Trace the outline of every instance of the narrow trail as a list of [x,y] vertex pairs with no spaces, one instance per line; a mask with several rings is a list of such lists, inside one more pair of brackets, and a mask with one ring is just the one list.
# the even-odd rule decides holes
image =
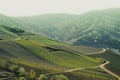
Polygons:
[[93,67],[81,68],[77,68],[64,71],[65,72],[67,73],[70,72],[81,70],[87,69],[98,68],[100,66],[95,66]]
[[[81,70],[90,69],[96,68],[100,68],[107,72],[109,74],[113,76],[119,80],[120,80],[120,76],[119,76],[111,71],[105,67],[107,65],[111,62],[108,61],[104,61],[106,62],[98,66],[89,67],[83,68],[76,68],[68,70],[66,70],[62,72],[53,73],[47,74],[46,75],[59,74],[63,73],[67,73]],[[104,49],[100,52],[95,53],[97,54],[100,54],[105,52],[107,50],[103,48]],[[75,54],[78,55],[80,54]]]
[[107,62],[101,65],[100,64],[100,68],[104,70],[109,74],[115,77],[119,80],[120,80],[120,76],[119,76],[111,71],[105,67],[105,66],[111,62],[107,61],[105,61]]
[[109,74],[115,77],[119,80],[120,80],[120,76],[119,76],[116,74],[107,69],[105,66],[109,64],[111,62],[107,61],[106,62],[98,66],[91,67],[83,68],[77,68],[64,71],[64,72],[68,73],[66,72],[71,72],[81,70],[87,69],[98,68],[99,67],[104,70]]
[[102,51],[99,52],[86,54],[87,55],[99,54],[101,54],[107,51],[105,50],[107,49],[103,48]]
[[98,66],[89,67],[85,68],[76,68],[68,70],[62,71],[64,72],[59,72],[47,74],[45,75],[51,75],[56,74],[67,73],[81,70],[90,69],[96,68],[100,68],[107,72],[109,74],[115,77],[119,80],[120,80],[120,76],[119,76],[116,74],[112,72],[104,66],[108,65],[109,63],[111,62],[107,61],[106,62]]
[[97,54],[104,53],[106,50],[104,47],[103,50],[100,52],[95,53]]
[[[115,77],[119,80],[120,80],[120,76],[119,76],[111,71],[105,67],[107,65],[111,62],[107,61],[106,62],[98,66],[91,67],[83,68],[76,68],[68,70],[62,72],[54,73],[50,73],[49,75],[62,73],[66,73],[76,71],[87,69],[98,68],[99,67],[105,71],[109,74]],[[97,54],[103,53],[107,50],[103,48],[104,49],[100,52],[94,53]],[[15,40],[16,41],[22,39],[20,38],[15,38],[17,39],[12,39],[10,40]],[[0,42],[6,41],[10,41],[8,40],[1,40]],[[47,73],[46,75],[48,75]]]

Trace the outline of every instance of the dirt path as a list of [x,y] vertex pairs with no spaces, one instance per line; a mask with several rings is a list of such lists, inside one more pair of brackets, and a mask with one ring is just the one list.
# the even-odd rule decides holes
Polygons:
[[103,47],[102,51],[99,52],[86,54],[87,55],[99,54],[103,53],[107,50],[104,48]]
[[107,62],[101,65],[100,64],[100,68],[104,70],[111,75],[115,77],[119,80],[120,80],[120,76],[117,75],[106,68],[105,66],[111,62],[107,61],[105,61]]
[[85,68],[77,68],[64,71],[65,73],[70,72],[81,70],[87,69],[98,68],[99,67],[104,70],[109,74],[115,77],[119,80],[120,80],[120,77],[106,68],[105,66],[111,62],[107,61],[105,63],[100,65],[100,66],[89,67]]
[[96,54],[103,53],[107,50],[104,48],[103,49],[101,52],[97,52]]
[[98,68],[100,66],[93,66],[95,67],[91,67],[83,68],[77,68],[64,71],[64,72],[68,73],[66,72],[71,72],[81,70],[87,69]]

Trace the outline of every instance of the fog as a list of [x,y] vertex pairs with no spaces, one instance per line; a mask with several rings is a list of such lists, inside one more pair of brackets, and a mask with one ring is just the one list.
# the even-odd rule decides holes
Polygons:
[[120,0],[0,0],[0,13],[10,16],[22,16],[37,15],[41,14],[56,13],[64,13],[79,14],[92,10],[100,9],[115,8],[117,7],[118,9],[120,6]]

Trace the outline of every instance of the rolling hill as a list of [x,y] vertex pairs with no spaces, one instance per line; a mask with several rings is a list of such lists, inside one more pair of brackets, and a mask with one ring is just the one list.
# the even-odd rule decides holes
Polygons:
[[[42,36],[35,35],[33,36],[28,35],[26,36],[22,36],[21,39],[17,39],[17,38],[10,40],[4,40],[0,41],[0,58],[9,59],[12,63],[23,66],[24,67],[28,67],[26,68],[27,70],[31,69],[31,68],[36,70],[36,73],[48,74],[51,73],[63,74],[63,73],[69,78],[69,80],[78,80],[82,78],[84,80],[88,79],[92,80],[96,80],[100,79],[100,80],[104,79],[109,80],[115,80],[117,79],[113,77],[107,73],[102,70],[98,68],[98,70],[89,70],[85,70],[89,67],[94,67],[99,65],[102,64],[103,59],[101,58],[97,58],[86,56],[80,53],[81,52],[73,51],[75,48],[76,50],[75,46],[74,46],[67,44],[58,42],[51,40],[48,39]],[[64,73],[66,70],[74,69],[75,68],[84,68],[86,69],[79,72],[81,73],[77,72],[73,73],[75,72]],[[100,50],[91,47],[90,50],[96,51],[93,53]],[[88,50],[86,46],[85,53],[87,49],[88,51],[89,53],[89,48],[88,46]],[[2,69],[0,70],[5,72],[4,69]],[[5,71],[8,73],[11,73],[7,71]],[[3,75],[2,71],[1,74]],[[91,71],[93,73],[90,73]],[[73,76],[72,77],[72,78],[69,77]],[[57,48],[54,47],[56,46]],[[77,47],[78,49],[78,46]]]
[[[108,51],[103,54],[97,54],[104,50],[102,49],[105,48],[111,48],[120,49],[120,17],[120,9],[109,9],[105,10],[101,10],[91,11],[80,15],[64,14],[50,14],[33,16],[23,17],[11,17],[0,14],[0,58],[11,59],[9,60],[15,64],[18,64],[28,68],[32,68],[37,69],[36,72],[39,71],[46,74],[48,73],[55,72],[59,72],[75,68],[85,68],[92,67],[100,65],[103,61],[104,59],[110,61],[110,64],[107,65],[106,68],[114,72],[119,75],[120,75],[119,70],[120,70],[119,65],[119,58],[120,56]],[[86,79],[95,80],[116,80],[116,79],[101,69],[99,68],[95,68],[93,69],[88,69],[66,73],[61,73],[66,75],[71,80],[77,80],[81,79],[86,80]],[[50,39],[48,39],[42,36],[45,36],[49,38]],[[99,48],[92,48],[94,47],[101,47]],[[94,46],[92,47],[86,47],[88,46]],[[67,43],[71,43],[72,44],[67,44]],[[65,42],[63,43],[60,42]],[[83,45],[81,46],[78,45]],[[0,70],[3,71],[5,70]]]
[[[54,75],[59,74],[63,74],[67,76],[70,80],[78,80],[82,78],[84,80],[88,79],[93,80],[99,80],[97,79],[104,80],[116,80],[116,78],[110,75],[103,70],[99,68],[99,64],[100,65],[103,63],[104,59],[100,58],[102,57],[98,58],[89,56],[86,55],[89,55],[97,53],[97,54],[102,51],[104,50],[100,48],[95,48],[84,46],[77,46],[65,43],[63,43],[52,40],[49,39],[37,34],[28,33],[23,30],[22,30],[19,28],[13,27],[9,27],[2,25],[0,27],[1,37],[2,35],[0,42],[0,61],[2,61],[2,59],[8,59],[10,62],[11,63],[15,65],[15,64],[23,67],[28,71],[31,69],[35,69],[38,76],[40,74],[44,74],[48,75],[50,74]],[[1,74],[0,80],[2,76],[3,78],[5,74],[6,75],[4,72],[9,73],[9,77],[13,75],[17,77],[14,78],[19,78],[11,72],[10,71],[3,68],[0,68]],[[67,72],[65,71],[69,71],[73,69],[78,69],[76,68],[85,69],[83,70],[79,70],[71,72]],[[90,67],[93,69],[88,70],[89,68]],[[117,71],[120,68],[116,68]],[[110,68],[113,69],[114,71],[114,68]],[[13,79],[12,77],[10,78]]]
[[118,8],[114,8],[112,9],[100,10],[90,11],[86,13],[80,15],[64,14],[52,14],[40,15],[24,17],[16,17],[18,18],[13,17],[9,17],[1,14],[0,17],[0,24],[7,26],[15,27],[23,29],[28,32],[31,32],[37,34],[41,34],[48,37],[49,38],[55,40],[69,43],[77,45],[83,45],[97,47],[111,48],[120,49],[120,45],[116,45],[119,44],[120,44],[120,36],[119,38],[120,32],[120,13],[120,9]]
[[103,47],[108,48],[106,47],[113,48],[118,48],[119,50],[120,46],[116,44],[120,44],[120,36],[119,38],[120,32],[120,23],[119,25],[120,17],[120,9],[110,9],[106,10],[101,10],[91,11],[84,14],[78,15],[60,14],[51,14],[38,16],[24,17],[19,19],[21,19],[27,23],[31,23],[34,22],[34,30],[31,31],[41,33],[47,36],[52,39],[60,41],[65,42],[71,43],[77,45],[84,45],[98,47]]

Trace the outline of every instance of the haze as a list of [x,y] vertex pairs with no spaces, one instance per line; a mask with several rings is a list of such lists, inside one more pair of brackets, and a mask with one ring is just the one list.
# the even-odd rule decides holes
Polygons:
[[114,8],[119,8],[120,6],[120,0],[0,0],[0,13],[10,16],[23,16],[38,15],[42,14],[55,13],[66,13],[79,14],[83,13],[87,11],[98,9]]

